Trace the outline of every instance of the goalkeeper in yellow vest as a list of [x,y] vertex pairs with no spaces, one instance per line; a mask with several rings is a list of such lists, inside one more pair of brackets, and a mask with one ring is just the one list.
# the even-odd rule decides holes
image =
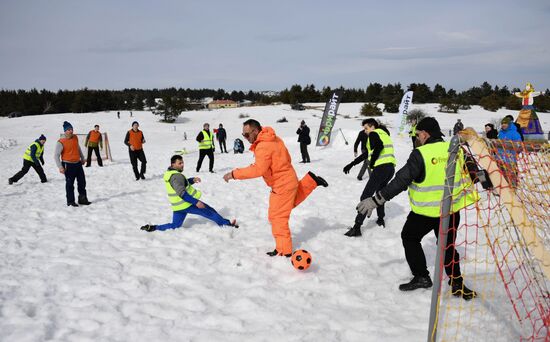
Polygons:
[[159,225],[153,225],[147,224],[140,229],[150,232],[157,230],[162,231],[169,229],[176,229],[182,226],[187,214],[193,214],[201,216],[213,221],[220,226],[230,226],[238,228],[235,218],[231,221],[224,218],[211,207],[207,204],[200,200],[201,196],[201,192],[193,187],[193,184],[199,183],[201,179],[197,177],[187,179],[182,173],[184,166],[182,155],[174,155],[171,159],[171,165],[165,173],[163,177],[168,196],[173,212],[173,218],[171,223]]
[[207,155],[209,159],[209,172],[213,174],[214,160],[214,152],[215,148],[213,138],[214,140],[213,133],[209,129],[209,124],[205,123],[203,126],[203,130],[198,134],[196,140],[199,144],[199,157],[196,168],[196,171],[199,172],[202,165],[203,160]]
[[[442,201],[446,175],[446,166],[449,155],[450,142],[445,142],[438,122],[432,117],[421,119],[416,128],[417,143],[418,147],[411,152],[405,166],[400,169],[392,181],[373,196],[361,201],[357,207],[358,212],[369,217],[374,210],[403,191],[407,189],[411,208],[401,233],[406,259],[413,276],[412,280],[399,286],[400,291],[409,291],[421,288],[429,288],[433,285],[427,268],[425,255],[421,243],[422,238],[432,230],[438,237],[440,221],[440,206]],[[449,227],[445,249],[444,264],[453,295],[469,300],[476,297],[476,293],[464,285],[464,280],[461,274],[459,260],[459,255],[455,248],[456,233],[460,222],[460,210],[475,203],[479,200],[479,196],[472,185],[472,174],[476,172],[474,163],[469,161],[464,162],[464,153],[459,149],[454,179]]]
[[18,181],[28,172],[31,167],[36,171],[39,176],[42,183],[46,183],[47,179],[41,164],[44,164],[43,154],[44,150],[44,145],[46,141],[46,137],[42,135],[37,139],[28,147],[23,156],[23,167],[20,171],[10,178],[9,177],[8,181],[10,185]]

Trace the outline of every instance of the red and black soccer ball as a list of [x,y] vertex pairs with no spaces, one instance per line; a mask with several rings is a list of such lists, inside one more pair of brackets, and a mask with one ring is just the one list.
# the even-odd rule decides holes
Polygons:
[[294,267],[295,268],[299,270],[305,270],[310,267],[312,259],[311,255],[308,251],[301,249],[300,250],[296,250],[292,255],[291,260],[291,262]]

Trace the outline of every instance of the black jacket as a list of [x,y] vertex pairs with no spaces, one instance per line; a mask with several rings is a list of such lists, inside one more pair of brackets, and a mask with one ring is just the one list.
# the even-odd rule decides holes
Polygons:
[[[380,153],[383,149],[383,145],[382,141],[377,133],[373,131],[368,134],[368,143],[372,150],[372,154],[369,163],[369,167],[371,170],[375,168],[373,166],[380,155]],[[362,162],[368,158],[368,151],[366,150],[353,161],[353,165],[356,165]]]
[[355,153],[358,152],[358,148],[359,144],[361,146],[361,150],[362,152],[366,151],[366,144],[368,137],[367,133],[363,130],[362,130],[359,132],[354,144],[354,151]]
[[453,129],[453,135],[455,135],[460,131],[464,129],[464,126],[462,122],[459,122],[457,121],[454,126]]
[[490,131],[486,133],[486,137],[489,139],[498,139],[498,131],[495,129],[491,129]]
[[[405,165],[399,170],[397,172],[395,176],[387,186],[380,190],[380,193],[384,199],[389,200],[396,196],[403,191],[407,190],[408,186],[414,182],[419,183],[424,181],[426,175],[425,172],[425,167],[423,158],[419,150],[415,149],[411,153]],[[477,166],[470,156],[465,156],[466,160],[466,164],[471,178],[473,179],[475,183],[478,181],[476,176]],[[443,138],[436,138],[430,137],[426,142],[426,144],[438,142],[442,142]]]
[[310,130],[308,126],[306,125],[302,126],[300,126],[296,132],[297,135],[298,133],[298,142],[308,144],[308,146],[311,142],[310,134]]
[[227,137],[226,130],[222,127],[223,128],[218,128],[216,136],[217,140],[221,141],[225,141]]

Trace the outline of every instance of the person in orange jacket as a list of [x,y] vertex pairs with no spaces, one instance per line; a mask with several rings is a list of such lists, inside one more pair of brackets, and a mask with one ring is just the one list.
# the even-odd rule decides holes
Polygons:
[[271,190],[269,201],[268,218],[272,226],[272,233],[275,240],[275,250],[266,253],[270,256],[283,255],[290,258],[292,251],[292,240],[288,222],[292,209],[300,204],[318,185],[327,187],[328,183],[321,177],[309,172],[299,181],[292,164],[290,155],[284,143],[275,133],[271,127],[262,127],[259,122],[253,119],[249,119],[243,123],[243,135],[251,144],[250,150],[255,154],[255,163],[245,168],[236,168],[222,177],[227,182],[232,179],[241,180],[262,177]]

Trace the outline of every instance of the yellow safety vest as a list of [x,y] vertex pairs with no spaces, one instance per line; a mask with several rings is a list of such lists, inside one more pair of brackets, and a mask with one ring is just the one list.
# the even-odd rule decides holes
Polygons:
[[[171,176],[175,174],[179,174],[181,172],[174,170],[167,170],[164,174],[163,178],[165,182],[165,185],[169,200],[173,211],[178,211],[186,209],[192,205],[192,204],[184,200],[176,193],[175,189],[171,186],[170,181]],[[189,182],[186,188],[186,192],[194,198],[200,200],[201,194],[200,190],[194,189]]]
[[[376,132],[379,136],[383,144],[383,148],[380,154],[375,163],[371,168],[373,168],[383,164],[391,163],[396,166],[396,160],[394,154],[393,142],[391,138],[384,130],[380,129],[376,129],[372,132]],[[368,140],[366,145],[368,152],[368,158],[370,163],[373,150],[370,145],[370,140]]]
[[416,134],[416,125],[413,125],[411,128],[411,130],[409,134],[410,137],[414,137]]
[[35,144],[37,148],[36,153],[36,158],[40,158],[42,156],[44,148],[39,142],[34,142],[28,147],[24,154],[23,158],[28,161],[33,162],[33,160],[31,154],[31,147]]
[[202,133],[203,133],[203,137],[204,139],[200,142],[199,143],[199,149],[209,149],[213,148],[213,134],[203,130]]
[[[408,187],[408,191],[411,209],[414,213],[429,217],[437,217],[451,213],[440,213],[440,208],[443,198],[445,185],[446,169],[449,154],[448,151],[450,142],[437,142],[421,146],[417,148],[421,154],[424,162],[425,172],[425,178],[423,182],[419,183],[414,182]],[[455,213],[479,200],[479,195],[475,189],[464,164],[463,150],[459,148],[454,178],[454,184],[452,194],[452,201],[451,212]]]

